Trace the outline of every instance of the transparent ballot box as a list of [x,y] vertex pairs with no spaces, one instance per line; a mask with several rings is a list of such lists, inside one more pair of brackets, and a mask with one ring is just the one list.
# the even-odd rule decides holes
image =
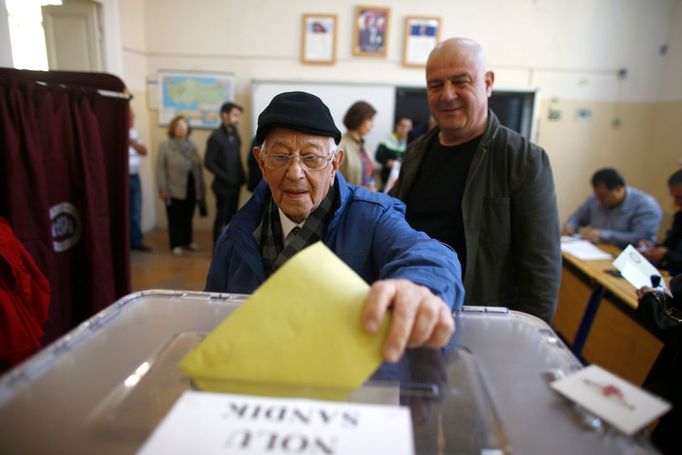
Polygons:
[[[305,398],[404,406],[409,408],[412,421],[415,451],[419,454],[562,454],[592,454],[655,453],[643,437],[627,438],[552,392],[547,381],[569,373],[582,366],[545,323],[531,316],[502,309],[466,308],[456,314],[457,331],[444,349],[409,349],[399,364],[384,364],[363,386],[355,390],[292,386],[272,383],[199,382],[212,390],[263,396]],[[124,297],[0,379],[0,453],[73,453],[128,454],[137,452],[184,391],[198,388],[178,367],[179,361],[200,343],[206,335],[245,300],[246,296],[195,292],[147,291]]]

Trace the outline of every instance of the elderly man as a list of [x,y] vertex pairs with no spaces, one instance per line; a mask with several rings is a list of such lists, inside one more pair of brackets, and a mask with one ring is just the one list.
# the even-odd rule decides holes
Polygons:
[[423,345],[436,347],[443,346],[454,332],[454,323],[451,312],[462,304],[464,295],[460,275],[460,265],[454,252],[446,246],[411,228],[404,219],[404,205],[386,195],[369,192],[347,183],[338,171],[344,152],[336,148],[341,136],[326,105],[316,96],[301,91],[278,94],[259,116],[256,140],[259,145],[253,149],[264,178],[248,202],[234,217],[219,239],[206,282],[206,291],[250,293],[291,256],[320,239],[367,282],[372,284],[363,315],[364,328],[370,332],[376,331],[388,308],[392,308],[392,321],[384,348],[384,358],[391,363],[399,360],[405,348]]
[[409,225],[454,247],[462,263],[467,305],[503,306],[535,315],[547,321],[551,321],[558,295],[561,263],[558,214],[552,173],[548,157],[542,149],[515,132],[501,125],[493,112],[488,109],[488,98],[492,92],[494,72],[487,70],[484,54],[478,43],[469,39],[453,38],[439,44],[431,52],[426,65],[427,94],[430,110],[438,126],[417,140],[409,147],[403,160],[399,179],[391,193],[406,202]]
[[623,177],[618,171],[612,168],[603,168],[593,174],[591,181],[594,192],[569,218],[562,229],[562,235],[573,235],[579,227],[581,237],[586,240],[609,243],[622,247],[631,244],[635,245],[640,240],[655,241],[657,232],[662,218],[662,211],[656,199],[642,191],[626,185]]

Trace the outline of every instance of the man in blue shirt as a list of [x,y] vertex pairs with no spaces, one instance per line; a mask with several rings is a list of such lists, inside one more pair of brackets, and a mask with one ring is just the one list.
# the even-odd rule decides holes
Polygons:
[[624,179],[617,170],[610,168],[605,168],[597,171],[592,178],[592,184],[594,192],[567,220],[562,230],[562,235],[572,235],[578,231],[583,239],[598,242],[610,243],[623,248],[629,244],[636,245],[639,240],[646,239],[654,241],[662,218],[662,211],[655,198],[640,190],[626,185]]
[[207,291],[242,293],[251,293],[294,254],[320,239],[372,287],[363,312],[363,327],[371,333],[377,330],[388,309],[392,309],[391,326],[383,349],[385,361],[394,362],[399,360],[405,348],[423,345],[437,347],[445,345],[454,331],[452,311],[462,305],[464,297],[460,265],[453,249],[410,227],[404,217],[405,209],[402,203],[384,194],[370,192],[347,183],[339,171],[344,151],[336,149],[341,137],[326,105],[316,96],[301,91],[278,94],[259,116],[254,153],[264,177],[248,202],[233,218],[218,240],[205,287]]

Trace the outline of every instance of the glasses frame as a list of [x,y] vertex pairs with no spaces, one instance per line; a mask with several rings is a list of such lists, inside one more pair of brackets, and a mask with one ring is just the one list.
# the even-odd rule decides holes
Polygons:
[[[297,154],[292,155],[275,153],[263,153],[259,155],[265,167],[271,170],[281,170],[288,169],[291,165],[294,158],[298,158],[299,164],[301,167],[303,169],[310,172],[315,172],[322,171],[328,168],[331,161],[335,158],[336,154],[334,153],[327,157],[313,153],[305,155],[306,156],[314,155],[315,156],[326,160],[326,164],[322,167],[317,169],[313,169],[309,168],[305,165],[301,155]],[[280,156],[288,158],[288,163],[280,168],[269,166],[266,160],[266,156]]]

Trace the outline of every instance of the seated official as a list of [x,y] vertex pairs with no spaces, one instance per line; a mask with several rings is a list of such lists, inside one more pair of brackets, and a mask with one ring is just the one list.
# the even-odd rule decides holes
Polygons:
[[605,168],[596,172],[591,179],[594,192],[570,217],[563,226],[562,235],[572,235],[580,228],[579,232],[581,237],[586,240],[609,243],[622,247],[631,244],[635,245],[639,240],[644,239],[655,241],[657,231],[662,220],[662,211],[655,198],[640,190],[626,185],[624,179],[619,172],[612,168]]
[[366,281],[372,284],[363,315],[364,328],[370,332],[377,330],[388,308],[392,308],[392,321],[384,348],[384,358],[391,363],[399,360],[405,348],[422,345],[436,347],[445,345],[454,331],[452,311],[462,305],[464,296],[460,265],[452,249],[409,226],[404,217],[404,204],[384,194],[370,192],[347,183],[338,170],[343,158],[343,151],[336,148],[341,136],[326,105],[316,96],[301,91],[278,94],[258,117],[257,145],[253,151],[263,175],[263,180],[243,208],[237,212],[219,238],[207,278],[206,291],[251,293],[287,260],[299,251],[320,240]]
[[659,267],[666,269],[672,275],[676,275],[682,273],[682,170],[678,170],[668,178],[668,183],[669,192],[678,211],[675,213],[671,229],[667,233],[666,237],[660,245],[656,245],[652,242],[648,240],[642,240],[639,244],[639,248],[643,255],[649,260],[653,262]]

